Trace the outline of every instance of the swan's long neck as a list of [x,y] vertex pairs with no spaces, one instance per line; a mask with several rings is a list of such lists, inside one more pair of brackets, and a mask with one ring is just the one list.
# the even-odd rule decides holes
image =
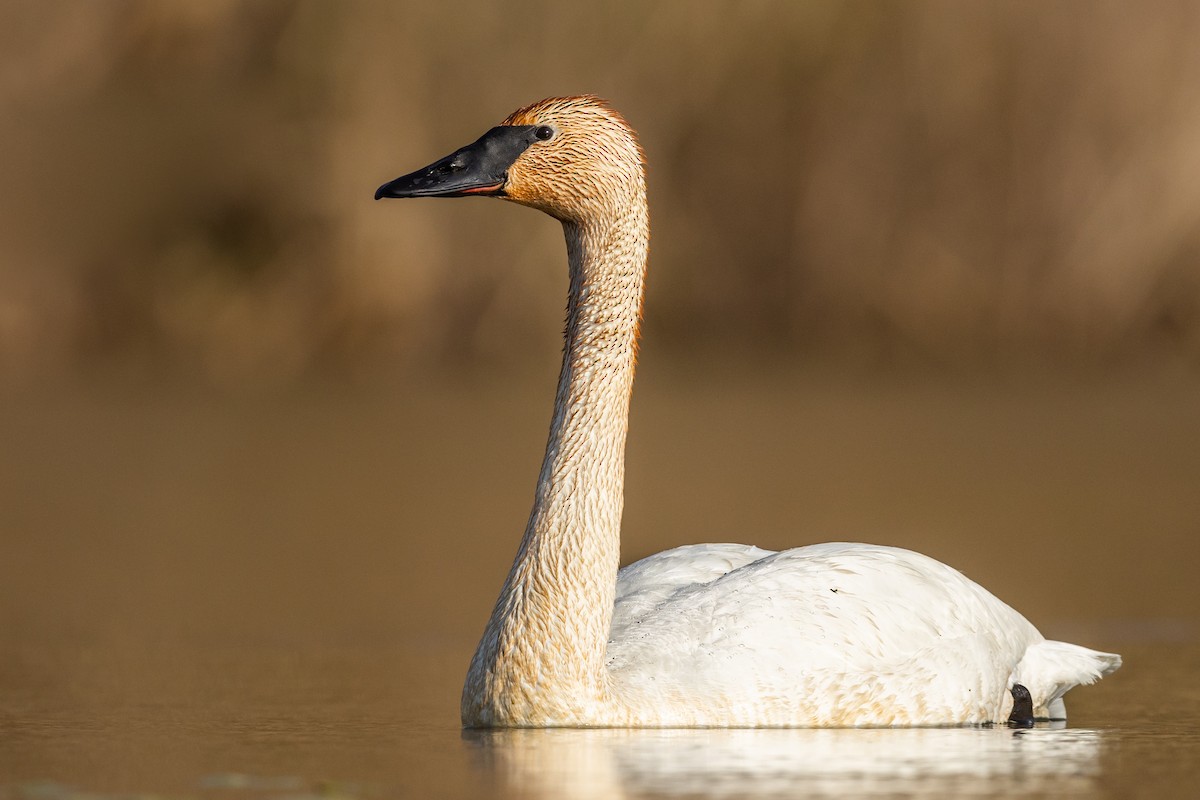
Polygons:
[[648,243],[648,228],[644,188],[639,185],[612,216],[584,223],[564,222],[570,266],[565,350],[548,441],[531,516],[514,562],[473,660],[462,697],[463,722],[468,725],[568,725],[589,717],[588,711],[607,698],[606,648],[613,610],[623,498],[624,455]]

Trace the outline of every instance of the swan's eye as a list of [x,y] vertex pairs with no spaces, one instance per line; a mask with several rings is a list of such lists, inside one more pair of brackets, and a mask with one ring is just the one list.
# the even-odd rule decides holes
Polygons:
[[554,130],[552,127],[543,125],[538,127],[534,132],[535,137],[539,140],[546,141],[552,138],[554,134]]

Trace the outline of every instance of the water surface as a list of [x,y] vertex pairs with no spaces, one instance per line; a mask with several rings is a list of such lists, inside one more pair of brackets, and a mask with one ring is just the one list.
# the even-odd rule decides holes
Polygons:
[[1200,385],[1181,377],[1086,385],[1049,381],[978,386],[787,379],[707,385],[661,376],[643,380],[632,423],[625,551],[627,560],[676,543],[734,539],[771,547],[837,538],[862,538],[921,549],[966,571],[1031,618],[1048,635],[1123,653],[1126,665],[1116,675],[1068,696],[1069,724],[1034,728],[795,731],[460,731],[456,706],[466,663],[509,562],[531,498],[550,401],[521,382],[459,386],[321,387],[292,395],[233,399],[191,392],[91,388],[54,395],[11,394],[0,422],[0,798],[588,797],[1191,797],[1200,783],[1200,647],[1195,566],[1200,560]]
[[604,730],[460,731],[454,716],[464,648],[426,644],[317,650],[298,655],[288,649],[245,647],[223,652],[158,645],[151,647],[24,649],[5,668],[6,706],[0,737],[4,759],[0,798],[152,795],[171,797],[416,797],[501,796],[558,798],[804,796],[1000,797],[1005,796],[1187,796],[1200,779],[1200,699],[1188,684],[1200,671],[1200,648],[1149,646],[1133,649],[1123,681],[1088,698],[1080,691],[1071,722],[1015,731],[1004,727],[897,730]]

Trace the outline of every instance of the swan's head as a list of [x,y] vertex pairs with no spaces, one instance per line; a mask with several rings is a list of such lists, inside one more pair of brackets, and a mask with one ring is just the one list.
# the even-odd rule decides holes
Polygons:
[[632,129],[618,113],[594,95],[545,99],[517,111],[474,142],[421,169],[384,184],[375,192],[375,198],[494,196],[531,206],[564,221],[583,223],[615,213],[645,192],[642,152]]

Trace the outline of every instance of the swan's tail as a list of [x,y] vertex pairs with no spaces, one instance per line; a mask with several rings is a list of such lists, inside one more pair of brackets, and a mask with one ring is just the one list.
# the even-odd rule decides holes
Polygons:
[[1029,647],[1013,674],[1013,682],[1022,684],[1030,691],[1034,708],[1034,716],[1039,719],[1066,719],[1066,709],[1062,697],[1074,686],[1091,684],[1118,669],[1123,661],[1118,654],[1100,652],[1064,642],[1044,640]]

